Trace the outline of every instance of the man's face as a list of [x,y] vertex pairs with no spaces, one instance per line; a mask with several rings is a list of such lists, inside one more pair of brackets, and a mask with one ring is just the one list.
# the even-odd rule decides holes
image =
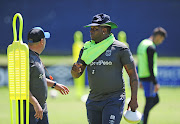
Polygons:
[[153,41],[155,44],[156,45],[160,45],[162,42],[163,44],[163,42],[165,38],[161,35],[156,35],[153,40]]
[[91,26],[90,35],[92,40],[96,41],[97,42],[98,42],[102,39],[103,35],[102,27],[98,26]]

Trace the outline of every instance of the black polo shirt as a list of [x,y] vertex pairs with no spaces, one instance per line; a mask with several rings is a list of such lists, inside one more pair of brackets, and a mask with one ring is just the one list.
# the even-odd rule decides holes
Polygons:
[[[30,50],[29,53],[30,70],[30,90],[32,94],[38,101],[42,108],[44,112],[47,112],[47,107],[46,103],[47,95],[47,91],[48,91],[46,78],[45,74],[45,70],[43,65],[39,57],[39,54],[35,52]],[[32,104],[30,104],[30,112],[34,112],[35,111],[34,108]]]
[[[119,41],[115,40],[112,45],[110,45],[104,53],[103,53],[91,63],[88,65],[87,66],[88,78],[90,89],[89,99],[96,101],[99,101],[104,100],[111,97],[119,97],[117,96],[125,97],[125,86],[123,76],[123,67],[124,65],[132,63],[134,60],[131,53],[129,49],[126,45]],[[81,61],[81,56],[83,52],[83,49],[82,49],[79,57],[78,62],[84,64],[82,65],[86,65],[86,64],[82,59]]]

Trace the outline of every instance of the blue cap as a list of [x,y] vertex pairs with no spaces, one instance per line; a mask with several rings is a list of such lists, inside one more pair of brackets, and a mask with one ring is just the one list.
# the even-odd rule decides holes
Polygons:
[[28,42],[33,43],[38,42],[43,38],[50,38],[50,33],[48,32],[44,32],[44,30],[40,27],[35,27],[31,29],[28,34]]

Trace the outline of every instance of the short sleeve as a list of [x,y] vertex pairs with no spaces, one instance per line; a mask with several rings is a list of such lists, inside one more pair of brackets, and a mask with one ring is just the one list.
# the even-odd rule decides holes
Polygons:
[[30,76],[33,70],[34,70],[34,65],[35,67],[33,58],[30,57],[29,62]]
[[86,65],[86,64],[81,58],[83,51],[83,47],[80,52],[79,57],[77,63],[82,63],[80,64]]
[[124,49],[120,51],[120,60],[123,66],[131,63],[134,61],[131,51],[130,52],[129,48],[124,48]]

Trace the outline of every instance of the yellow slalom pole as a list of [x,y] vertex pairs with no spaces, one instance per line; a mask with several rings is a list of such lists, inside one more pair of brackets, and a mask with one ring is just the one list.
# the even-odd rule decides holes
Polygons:
[[[13,101],[15,101],[16,119],[16,124],[20,124],[18,123],[24,124],[24,112],[23,107],[24,109],[23,102],[25,99],[28,104],[29,104],[29,49],[27,45],[28,44],[23,43],[22,38],[23,23],[23,19],[20,13],[16,13],[14,16],[13,21],[13,29],[14,39],[13,43],[9,45],[7,49],[8,63],[8,72],[9,90],[10,104],[11,120],[11,124],[15,123],[14,122],[13,119]],[[19,28],[19,41],[17,41],[17,37],[16,24],[17,16],[19,19],[19,23],[20,21]],[[26,124],[29,124],[29,114],[27,114],[26,117]],[[29,106],[27,107],[26,105],[26,112],[30,113],[29,112]],[[19,109],[19,105],[20,103],[20,107]],[[20,113],[20,117],[19,116]]]
[[23,105],[23,100],[21,98],[20,103],[20,116],[21,120],[20,118],[21,124],[24,124],[24,109],[23,111],[24,107],[23,109],[24,103]]
[[[78,61],[76,60],[78,60],[80,51],[84,44],[83,41],[83,36],[82,32],[78,31],[76,31],[74,35],[74,42],[72,47],[72,51],[73,59],[74,63]],[[83,93],[85,86],[85,72],[81,75],[82,76],[76,79],[74,79],[74,83],[76,91],[76,95],[78,98],[82,98],[80,97],[84,94]]]
[[[123,70],[123,76],[125,83],[125,89],[127,101],[129,101],[127,100],[131,97],[130,94],[131,94],[130,91],[129,81],[129,77],[124,67]],[[118,39],[119,41],[124,43],[128,48],[129,46],[129,45],[126,40],[127,40],[126,33],[124,31],[120,31],[118,34]]]
[[118,34],[118,40],[122,42],[128,47],[129,47],[129,44],[127,42],[127,37],[125,32],[124,31],[120,31]]
[[16,124],[19,124],[19,108],[18,103],[19,105],[18,100],[14,100],[16,101],[15,106],[16,104]]
[[11,99],[10,102],[10,108],[11,120],[11,124],[13,124],[13,103]]

